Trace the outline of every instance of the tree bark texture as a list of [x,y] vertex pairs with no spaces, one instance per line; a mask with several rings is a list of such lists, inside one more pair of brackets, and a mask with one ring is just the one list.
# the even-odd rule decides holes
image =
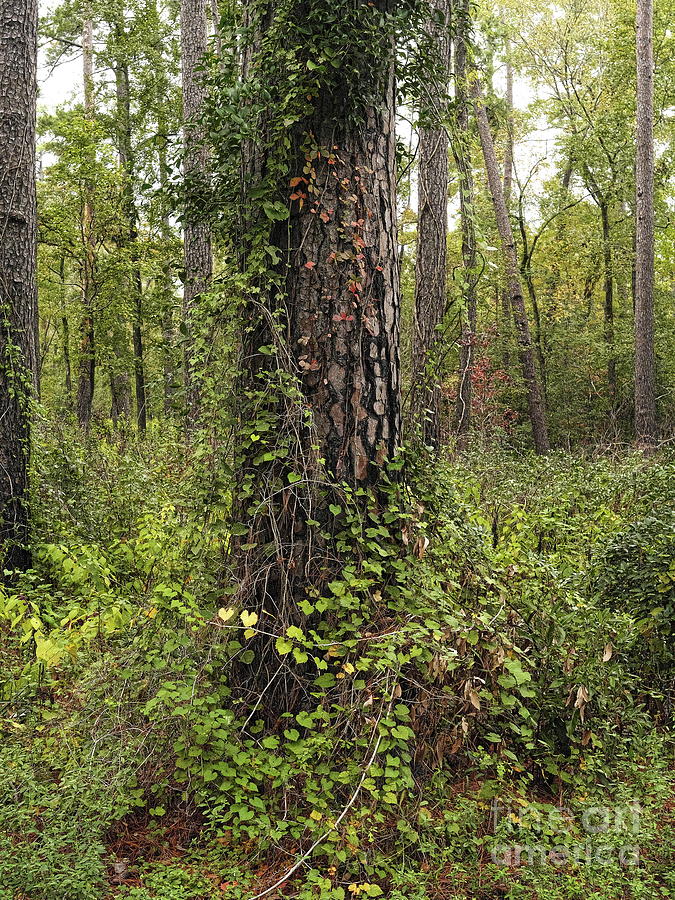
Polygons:
[[431,7],[432,17],[429,30],[433,41],[440,83],[429,85],[430,102],[427,109],[420,112],[426,123],[419,130],[418,218],[415,291],[412,348],[412,369],[411,412],[420,425],[423,442],[437,450],[442,443],[442,341],[439,329],[443,321],[447,299],[447,267],[448,163],[449,141],[443,117],[447,109],[446,97],[448,86],[451,52],[449,0],[435,0]]
[[184,381],[186,396],[186,418],[188,435],[199,423],[200,396],[198,372],[199,363],[195,353],[194,330],[195,311],[199,298],[209,287],[212,275],[211,233],[209,224],[201,219],[193,201],[198,196],[208,173],[209,155],[203,127],[198,123],[206,98],[206,90],[199,68],[207,49],[207,17],[206,0],[181,0],[180,11],[184,149],[183,171],[188,197],[188,206],[184,227],[184,268],[183,323],[185,328],[184,359]]
[[37,356],[37,299],[36,276],[37,220],[35,182],[35,145],[37,42],[37,3],[33,0],[0,0],[0,559],[4,570],[24,569],[30,564],[28,503],[30,444],[30,402],[36,388]]
[[503,252],[506,276],[519,353],[523,381],[527,392],[529,414],[536,453],[545,454],[550,448],[545,410],[536,367],[530,331],[520,278],[514,237],[504,197],[503,184],[500,176],[491,132],[478,81],[474,87],[474,105],[487,176]]
[[[271,427],[266,449],[285,448],[281,459],[261,463],[259,442],[244,450],[240,478],[248,478],[255,496],[241,513],[249,529],[245,542],[257,544],[255,553],[239,553],[238,570],[242,594],[289,625],[308,586],[319,586],[339,570],[340,562],[319,535],[321,531],[335,528],[331,505],[345,503],[342,483],[347,483],[349,500],[365,508],[371,501],[366,489],[372,488],[377,503],[383,463],[394,458],[400,438],[399,281],[395,193],[395,95],[392,45],[383,61],[372,52],[373,81],[363,87],[370,100],[356,110],[348,100],[348,87],[341,89],[343,74],[335,75],[339,87],[322,88],[313,99],[313,110],[290,129],[287,174],[278,185],[278,193],[288,199],[289,219],[271,225],[260,211],[260,201],[250,197],[269,168],[269,148],[249,145],[244,160],[243,241],[252,233],[266,232],[263,242],[277,248],[276,282],[270,286],[263,274],[261,293],[252,293],[245,315],[242,394],[254,392],[259,399],[246,405],[242,427],[265,416]],[[245,53],[243,60],[245,77],[257,64]],[[277,384],[298,386],[269,397]]]
[[635,333],[635,429],[639,443],[653,444],[657,439],[656,381],[654,343],[654,198],[653,79],[653,0],[637,0],[637,132],[636,155],[636,204]]
[[468,0],[461,0],[455,27],[455,94],[457,110],[457,135],[452,147],[459,178],[460,218],[462,241],[463,281],[465,286],[463,296],[465,309],[462,313],[460,337],[458,385],[456,405],[457,449],[462,450],[468,446],[472,409],[472,381],[476,332],[476,313],[477,261],[473,178],[469,140],[469,101],[467,89],[467,49],[470,25],[470,8]]

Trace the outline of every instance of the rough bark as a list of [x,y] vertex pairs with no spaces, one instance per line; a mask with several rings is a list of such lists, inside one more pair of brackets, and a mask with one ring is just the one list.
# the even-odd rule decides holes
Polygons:
[[[79,328],[80,343],[79,350],[77,398],[76,402],[78,422],[83,429],[88,429],[91,421],[95,379],[95,367],[94,302],[96,290],[95,280],[96,244],[94,213],[94,184],[86,180],[84,187],[84,196],[82,212],[82,226],[83,252],[81,268],[81,292],[82,306]],[[93,46],[93,22],[86,9],[82,33],[83,63],[84,113],[86,118],[91,121],[94,115]]]
[[194,201],[199,197],[201,186],[208,175],[209,157],[204,131],[198,122],[207,96],[199,68],[207,48],[207,13],[205,0],[181,0],[181,46],[184,152],[183,170],[188,197],[188,205],[184,227],[184,267],[183,323],[185,331],[184,352],[184,381],[186,397],[186,418],[188,435],[198,425],[200,412],[199,363],[195,356],[194,325],[195,313],[199,298],[209,287],[212,274],[212,258],[210,225],[202,219]]
[[472,409],[472,377],[476,324],[477,259],[474,214],[474,201],[473,178],[469,142],[469,101],[467,93],[467,49],[470,20],[469,0],[461,0],[458,10],[455,35],[455,95],[457,111],[457,140],[453,142],[453,153],[459,176],[460,216],[462,240],[463,281],[465,285],[463,296],[466,312],[462,314],[460,340],[458,387],[456,402],[457,444],[459,450],[465,449],[468,444]]
[[510,304],[514,322],[523,381],[527,392],[529,414],[535,448],[538,454],[546,453],[550,448],[547,424],[542,395],[536,368],[530,331],[520,278],[514,237],[505,201],[502,181],[500,176],[491,132],[478,81],[474,86],[474,105],[487,176],[503,253]]
[[412,373],[411,412],[419,425],[423,442],[437,450],[442,441],[442,341],[439,327],[443,321],[446,305],[446,273],[449,141],[447,131],[442,119],[447,108],[446,96],[448,86],[451,50],[450,27],[450,0],[435,0],[431,7],[432,17],[429,29],[434,46],[439,83],[431,85],[428,92],[433,102],[420,112],[425,123],[419,133],[418,214],[415,291],[412,348]]
[[[320,531],[334,528],[330,504],[345,502],[339,482],[352,488],[351,501],[365,508],[371,501],[364,489],[377,491],[384,461],[394,457],[400,437],[399,277],[395,195],[395,97],[392,47],[384,60],[372,53],[371,78],[363,92],[372,99],[355,110],[341,86],[342,73],[335,76],[338,86],[323,88],[313,100],[313,111],[289,131],[288,176],[277,186],[289,199],[290,219],[271,226],[264,242],[278,249],[277,284],[251,296],[243,342],[244,394],[253,392],[258,399],[245,407],[243,426],[260,419],[271,424],[268,448],[288,447],[284,458],[262,463],[258,444],[245,451],[240,479],[248,479],[255,500],[241,512],[249,527],[246,544],[256,543],[256,551],[238,554],[238,571],[243,596],[276,616],[278,622],[291,621],[308,586],[319,587],[339,569],[340,562],[322,540]],[[243,238],[269,226],[252,194],[268,168],[267,149],[250,145],[246,150],[244,167]],[[272,393],[277,385],[290,383],[297,383],[300,395]],[[280,333],[270,327],[270,321],[280,322]],[[293,700],[277,695],[284,707]],[[253,64],[244,56],[244,73]]]
[[636,202],[635,337],[635,431],[639,443],[652,444],[657,440],[656,378],[654,344],[654,153],[653,130],[653,0],[637,0],[637,135],[636,158]]
[[37,360],[37,299],[36,276],[37,220],[35,185],[35,141],[37,42],[37,3],[33,0],[0,0],[0,472],[0,571],[22,569],[30,565],[28,503],[30,443],[30,403],[36,384]]

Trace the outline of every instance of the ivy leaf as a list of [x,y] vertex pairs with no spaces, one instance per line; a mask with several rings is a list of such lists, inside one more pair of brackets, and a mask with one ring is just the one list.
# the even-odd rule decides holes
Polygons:
[[240,615],[241,620],[243,624],[246,628],[251,628],[257,624],[258,620],[258,614],[255,612],[242,611]]
[[236,611],[234,607],[228,608],[220,608],[218,611],[218,615],[220,619],[224,622],[228,622],[234,615]]

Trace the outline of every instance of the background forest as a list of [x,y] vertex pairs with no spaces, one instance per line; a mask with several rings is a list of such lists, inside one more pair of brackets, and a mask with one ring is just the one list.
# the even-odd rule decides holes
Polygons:
[[66,0],[37,11],[35,0],[0,0],[0,649],[0,900],[178,900],[385,897],[395,900],[675,900],[673,735],[675,582],[675,226],[675,6],[671,0],[540,0],[473,4],[468,0]]

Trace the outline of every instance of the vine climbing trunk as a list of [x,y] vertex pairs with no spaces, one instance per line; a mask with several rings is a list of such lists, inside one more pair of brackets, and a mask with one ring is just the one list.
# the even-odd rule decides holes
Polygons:
[[37,0],[0,0],[0,572],[27,568],[30,562],[28,500],[30,444],[30,402],[37,385],[37,302],[36,269],[37,225],[35,177],[35,130],[37,83]]
[[501,242],[510,301],[516,334],[523,381],[527,392],[528,407],[535,449],[540,455],[548,452],[550,448],[545,410],[536,367],[528,319],[519,274],[519,269],[513,233],[504,196],[503,183],[500,177],[491,131],[479,84],[476,80],[473,88],[474,106],[490,192]]
[[[315,595],[343,564],[338,544],[328,536],[347,507],[375,517],[385,501],[382,468],[396,454],[400,432],[399,339],[399,277],[395,193],[395,103],[393,42],[382,38],[357,47],[346,39],[347,59],[313,87],[311,108],[306,101],[309,89],[301,88],[302,113],[290,129],[271,117],[261,116],[259,136],[245,147],[243,166],[243,266],[251,288],[244,321],[240,480],[241,516],[247,530],[236,558],[242,604],[274,617],[275,628],[297,623],[301,601]],[[243,57],[244,79],[255,84],[270,77],[269,67],[273,48],[282,47],[287,35],[276,19],[278,8],[270,4],[258,19],[259,36]],[[273,657],[275,649],[266,647],[279,678],[264,701],[271,714],[292,708],[303,688]],[[385,19],[387,2],[354,5],[352,27]],[[283,12],[298,21],[303,3]],[[275,137],[281,130],[289,136],[287,147]],[[354,84],[354,71],[363,73]]]
[[467,51],[470,33],[470,8],[468,0],[460,0],[455,27],[454,55],[457,137],[452,146],[459,179],[461,246],[463,269],[463,304],[460,337],[458,384],[456,403],[457,448],[462,451],[468,446],[471,423],[473,386],[472,382],[476,329],[477,250],[476,246],[474,193],[469,138],[469,102],[467,90]]
[[657,441],[656,380],[654,342],[654,153],[653,126],[654,69],[653,48],[653,0],[637,0],[637,136],[636,159],[635,298],[635,429],[638,442],[648,445]]
[[427,123],[420,128],[419,144],[418,217],[414,317],[412,343],[412,372],[411,411],[418,420],[423,442],[436,450],[440,448],[442,437],[442,337],[440,331],[446,308],[446,269],[449,141],[444,118],[447,111],[447,96],[451,51],[450,24],[450,0],[436,0],[431,6],[430,36],[433,42],[436,59],[437,83],[430,84],[427,102],[421,112],[422,121]]
[[204,108],[206,89],[200,69],[207,51],[207,10],[205,0],[181,0],[180,10],[184,153],[183,171],[188,201],[184,225],[184,264],[183,325],[185,334],[184,349],[184,382],[186,398],[186,422],[188,435],[194,431],[199,422],[200,413],[199,364],[195,338],[195,313],[200,296],[209,288],[212,275],[212,258],[210,225],[203,219],[203,213],[198,208],[209,166],[209,156],[204,129],[199,120]]

